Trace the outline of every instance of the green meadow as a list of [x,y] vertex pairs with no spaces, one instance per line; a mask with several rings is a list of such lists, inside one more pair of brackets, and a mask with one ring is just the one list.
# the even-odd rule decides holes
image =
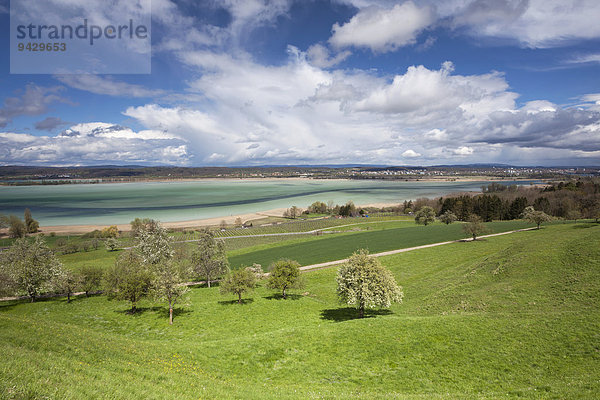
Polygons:
[[[462,229],[462,224],[458,223],[447,225],[439,223],[427,226],[418,226],[413,222],[400,222],[400,226],[392,227],[381,224],[373,226],[373,230],[358,232],[349,232],[330,236],[326,234],[320,237],[300,239],[290,242],[282,242],[278,244],[269,244],[262,247],[252,247],[228,253],[232,268],[257,263],[266,266],[280,258],[291,258],[304,265],[337,260],[346,258],[355,251],[361,248],[368,249],[372,254],[391,250],[447,241],[463,239],[467,236]],[[485,224],[489,234],[532,227],[525,221],[515,220],[513,221],[498,221]]]
[[[460,242],[380,258],[404,289],[405,301],[386,310],[373,310],[363,319],[356,319],[356,311],[337,303],[335,281],[336,267],[304,273],[305,286],[285,301],[263,285],[244,297],[244,305],[237,305],[233,296],[221,296],[217,288],[192,288],[187,305],[177,307],[174,326],[168,326],[166,306],[146,301],[141,304],[142,312],[130,316],[127,303],[107,300],[106,296],[80,297],[68,305],[63,297],[34,303],[8,302],[0,304],[0,398],[14,399],[147,398],[251,398],[479,399],[514,398],[548,399],[595,398],[600,391],[600,224],[588,223],[550,225],[544,228],[470,242]],[[351,247],[338,250],[358,232],[300,242],[296,246],[327,242],[333,258],[347,257]],[[400,228],[364,232],[359,235],[379,233],[370,244],[406,229],[419,238],[420,227]],[[451,235],[442,224],[423,228],[434,243]],[[288,245],[268,244],[254,255],[269,251],[286,254]],[[412,245],[407,237],[397,247]],[[317,246],[303,250],[317,252]]]
[[[366,222],[362,219],[351,219],[343,228],[332,224],[322,235],[298,235],[264,236],[240,237],[230,237],[225,240],[229,261],[233,269],[258,263],[266,268],[273,262],[281,258],[291,258],[305,265],[336,260],[345,258],[358,249],[365,248],[373,253],[465,238],[461,223],[446,225],[438,223],[428,226],[420,226],[406,219]],[[102,243],[98,250],[61,255],[60,259],[68,268],[78,269],[85,265],[97,265],[106,267],[114,263],[119,251],[108,252]],[[532,227],[532,225],[524,221],[517,220],[513,221],[498,221],[486,223],[487,233],[496,233]],[[132,246],[131,240],[125,238],[121,246]],[[58,238],[46,237],[52,247]],[[73,237],[68,240],[78,243],[83,240],[79,237]],[[293,224],[289,224],[288,231],[294,231]],[[190,240],[185,238],[175,236],[175,240]],[[193,249],[194,242],[184,244]]]

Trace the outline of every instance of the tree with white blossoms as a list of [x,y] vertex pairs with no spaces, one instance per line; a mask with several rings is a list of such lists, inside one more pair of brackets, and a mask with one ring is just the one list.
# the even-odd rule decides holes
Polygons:
[[138,232],[138,241],[136,246],[145,264],[154,265],[173,257],[174,252],[172,248],[172,239],[168,234],[165,228],[157,222],[151,229],[142,228]]
[[118,243],[117,239],[110,237],[108,238],[107,238],[105,242],[105,246],[108,251],[115,251],[118,247]]
[[225,252],[224,244],[223,240],[219,240],[215,239],[214,235],[209,229],[202,229],[199,233],[199,237],[198,244],[192,255],[192,260],[194,273],[206,279],[209,288],[212,279],[229,273],[229,264]]
[[398,286],[391,272],[381,264],[378,259],[370,256],[367,250],[361,249],[353,254],[346,263],[341,266],[336,277],[337,285],[337,293],[341,301],[358,309],[360,318],[364,317],[365,309],[378,307],[389,308],[393,302],[401,303],[403,298],[403,293],[402,288]]
[[536,211],[533,206],[529,206],[524,209],[522,215],[523,219],[528,221],[537,225],[537,229],[539,230],[542,223],[552,221],[552,217],[548,215],[542,211]]
[[60,262],[41,237],[37,236],[32,240],[25,238],[17,239],[10,248],[0,254],[0,266],[2,270],[6,272],[14,292],[25,292],[32,302],[42,293],[51,289],[57,278],[61,275],[62,267]]

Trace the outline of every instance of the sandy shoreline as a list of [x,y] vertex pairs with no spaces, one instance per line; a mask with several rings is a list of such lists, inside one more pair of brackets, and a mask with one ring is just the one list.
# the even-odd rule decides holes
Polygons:
[[[217,226],[224,220],[228,225],[232,226],[237,218],[241,218],[243,222],[269,217],[281,217],[287,208],[278,208],[265,211],[225,216],[183,221],[161,222],[162,225],[167,228],[193,228],[209,226]],[[52,232],[59,235],[68,234],[82,234],[90,232],[94,230],[101,230],[111,225],[96,225],[91,224],[87,225],[70,225],[48,226],[41,226],[39,230],[41,233],[48,234]],[[399,203],[370,203],[357,205],[357,207],[375,207],[379,208],[386,207],[397,206]],[[115,224],[120,231],[126,232],[131,230],[131,226],[128,222],[127,224]]]
[[[241,218],[243,222],[254,220],[271,216],[276,217],[281,217],[286,208],[281,208],[259,212],[201,219],[184,221],[164,222],[160,221],[162,225],[167,228],[192,228],[208,226],[214,226],[218,225],[223,221],[232,226],[237,218]],[[57,234],[82,234],[96,230],[100,230],[111,225],[91,225],[73,225],[43,226],[40,227],[40,232],[47,234],[53,232]],[[130,231],[131,227],[129,223],[124,224],[115,224],[120,231]]]

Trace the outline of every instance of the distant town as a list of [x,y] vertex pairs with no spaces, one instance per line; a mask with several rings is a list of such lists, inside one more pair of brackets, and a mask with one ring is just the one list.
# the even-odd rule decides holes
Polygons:
[[463,178],[474,179],[480,177],[486,179],[554,179],[572,176],[600,176],[600,167],[522,167],[502,165],[453,165],[447,166],[412,167],[402,166],[275,166],[253,167],[150,167],[128,166],[66,167],[42,167],[8,166],[0,167],[0,185],[63,184],[86,183],[129,182],[151,180],[170,180],[211,178],[234,179],[287,178],[337,179],[425,180],[445,180],[450,181]]

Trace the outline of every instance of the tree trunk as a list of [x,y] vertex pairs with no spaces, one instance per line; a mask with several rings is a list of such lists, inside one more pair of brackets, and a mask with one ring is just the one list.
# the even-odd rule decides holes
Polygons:
[[70,296],[71,292],[69,290],[67,294],[67,300],[68,298],[67,302],[70,303],[70,299],[71,301]]
[[364,318],[364,305],[361,304],[359,308],[359,318]]
[[242,304],[242,293],[238,293],[239,298],[238,299],[238,304]]
[[283,287],[282,295],[283,299],[286,299],[287,298],[286,295],[287,297],[286,292],[286,286]]
[[473,234],[473,241],[477,240],[476,239],[476,234]]
[[173,309],[171,306],[169,309],[169,324],[172,325],[173,323]]
[[207,283],[209,289],[211,286],[211,281],[209,276],[207,276]]
[[539,231],[540,227],[540,223],[537,224],[537,228]]

